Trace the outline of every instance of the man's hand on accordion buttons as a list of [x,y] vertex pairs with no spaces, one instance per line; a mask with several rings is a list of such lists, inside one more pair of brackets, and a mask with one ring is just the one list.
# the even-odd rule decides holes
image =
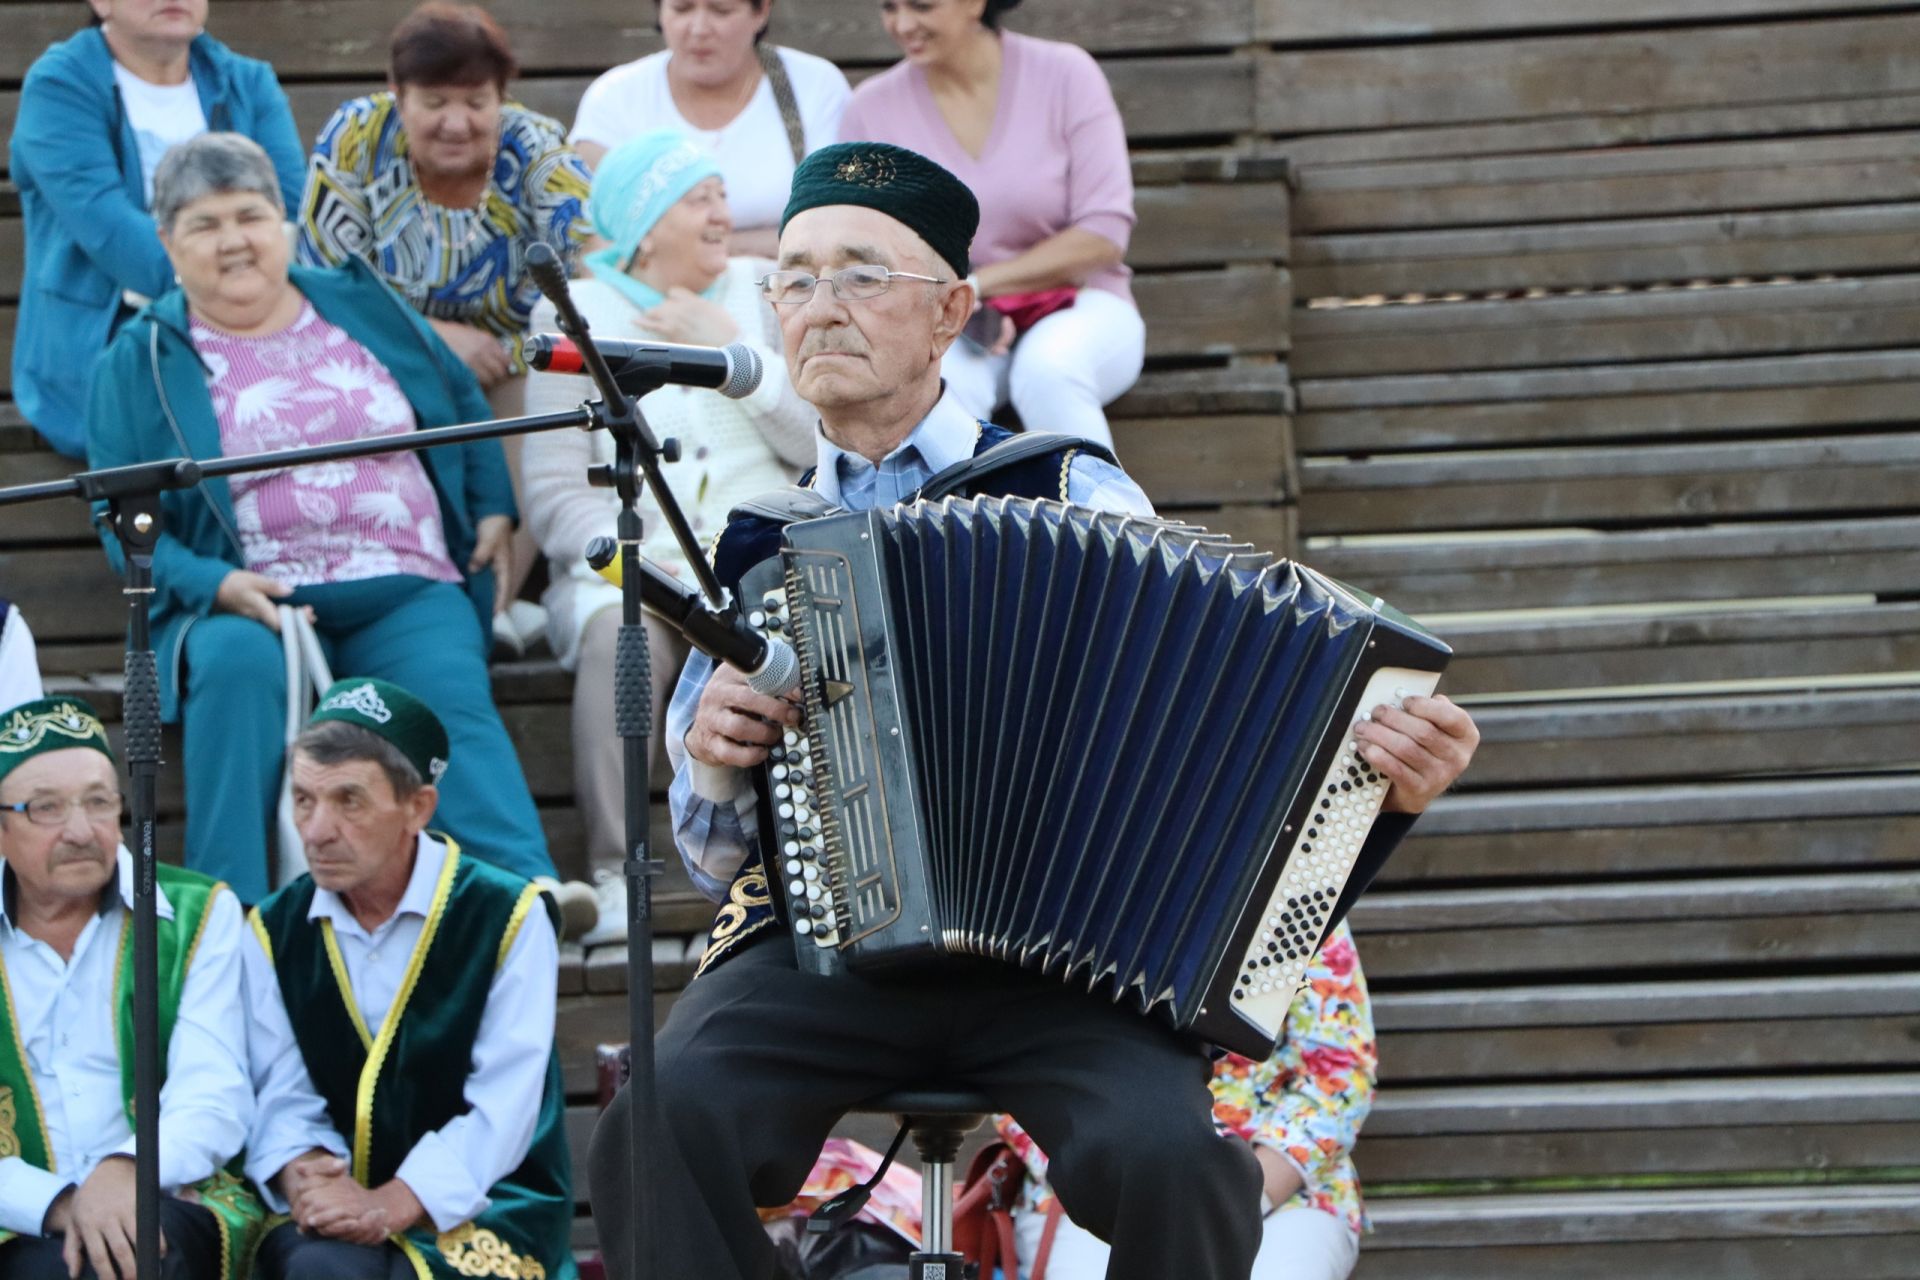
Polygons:
[[720,663],[705,687],[684,742],[690,756],[710,765],[746,768],[765,761],[770,747],[780,742],[784,728],[799,725],[801,718],[797,690],[784,698],[769,697],[752,690],[742,672]]
[[1392,783],[1383,808],[1388,812],[1420,814],[1466,770],[1481,737],[1469,714],[1444,696],[1408,697],[1401,708],[1383,704],[1354,728],[1366,760]]

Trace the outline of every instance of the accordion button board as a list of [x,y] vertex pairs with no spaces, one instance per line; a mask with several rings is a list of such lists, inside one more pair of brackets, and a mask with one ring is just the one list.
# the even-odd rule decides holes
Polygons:
[[1449,650],[1379,599],[1198,527],[1030,499],[953,499],[796,522],[786,528],[781,553],[742,580],[751,624],[793,643],[801,667],[805,720],[771,751],[767,779],[776,852],[767,864],[803,970],[877,973],[969,959],[1004,963],[1078,986],[1253,1059],[1271,1054],[1314,952],[1379,864],[1367,841],[1389,787],[1359,756],[1351,725],[1374,707],[1434,690]]

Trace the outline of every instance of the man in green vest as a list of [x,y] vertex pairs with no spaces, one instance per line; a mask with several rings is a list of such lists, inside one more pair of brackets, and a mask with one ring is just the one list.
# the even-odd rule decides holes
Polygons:
[[[53,696],[0,712],[0,1274],[11,1280],[68,1280],[68,1276],[133,1276],[135,1222],[131,973],[132,857],[118,839],[122,800],[114,761],[99,716],[81,699]],[[240,1276],[264,1218],[260,1204],[226,1167],[242,1148],[254,1111],[244,1049],[241,908],[228,887],[191,871],[161,864],[156,868],[161,1035],[166,1047],[158,1124],[164,1278]]]
[[256,1273],[270,1280],[389,1280],[488,1276],[562,1280],[575,1274],[569,1245],[573,1203],[560,1071],[553,1043],[558,939],[553,904],[531,882],[461,854],[453,839],[427,831],[448,759],[448,734],[425,704],[391,682],[357,677],[334,684],[291,748],[292,802],[310,871],[266,899],[252,915],[254,942],[244,947],[251,1004],[250,1049],[260,1117],[249,1144],[249,1171],[293,1218],[263,1241]]

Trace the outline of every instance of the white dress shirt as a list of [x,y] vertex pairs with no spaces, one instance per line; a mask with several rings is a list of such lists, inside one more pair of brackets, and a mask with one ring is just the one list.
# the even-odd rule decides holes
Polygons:
[[[17,887],[0,863],[0,950],[19,1031],[38,1094],[55,1171],[39,1170],[18,1156],[0,1159],[0,1229],[38,1236],[52,1203],[67,1187],[80,1185],[107,1156],[134,1154],[134,1137],[126,1116],[116,1032],[115,983],[123,925],[130,930],[133,888],[131,853],[120,847],[117,892],[103,897],[102,910],[83,927],[69,960],[15,926],[12,914]],[[168,1049],[159,1120],[159,1179],[167,1192],[208,1178],[241,1150],[253,1115],[253,1096],[241,1050],[244,1043],[240,947],[243,922],[236,896],[224,890],[214,895],[187,973]],[[163,891],[157,891],[157,915],[169,921],[175,912]]]
[[[486,1191],[521,1164],[531,1146],[553,1045],[557,994],[558,940],[545,910],[529,913],[492,980],[463,1091],[470,1110],[420,1138],[395,1173],[418,1198],[439,1231],[449,1231],[479,1214],[491,1203]],[[259,1152],[249,1156],[249,1172],[262,1184],[295,1156],[316,1146],[345,1153],[299,1057],[277,983],[256,937],[247,948],[248,990],[257,1007],[250,1021],[250,1050],[263,1120],[254,1133]],[[330,921],[361,1018],[369,1034],[377,1038],[398,993],[423,930],[448,853],[446,844],[423,833],[419,839],[414,869],[395,914],[371,931],[364,929],[337,894],[317,888],[307,918],[317,926]]]
[[[713,668],[712,659],[695,650],[684,667],[666,715],[665,738],[674,775],[669,794],[676,846],[695,886],[715,902],[724,899],[731,880],[757,841],[756,800],[748,770],[699,762],[687,753],[684,741]],[[817,468],[812,487],[830,503],[855,511],[899,503],[946,467],[973,457],[982,425],[946,390],[930,412],[895,450],[877,464],[840,448],[821,433],[816,433]],[[1149,517],[1154,514],[1150,500],[1132,479],[1116,465],[1084,452],[1074,458],[1067,473],[1066,500],[1082,507]]]

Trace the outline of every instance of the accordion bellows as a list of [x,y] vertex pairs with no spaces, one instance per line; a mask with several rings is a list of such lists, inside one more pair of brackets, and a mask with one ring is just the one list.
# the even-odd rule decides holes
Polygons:
[[1406,618],[1308,569],[1193,526],[1029,499],[949,499],[790,524],[779,560],[748,575],[742,591],[768,629],[786,631],[801,656],[806,731],[789,733],[769,769],[779,849],[768,865],[805,968],[873,971],[959,956],[984,957],[1071,982],[1241,1054],[1269,1055],[1308,960],[1337,917],[1387,784],[1355,757],[1349,725],[1377,703],[1432,690],[1448,650]]

